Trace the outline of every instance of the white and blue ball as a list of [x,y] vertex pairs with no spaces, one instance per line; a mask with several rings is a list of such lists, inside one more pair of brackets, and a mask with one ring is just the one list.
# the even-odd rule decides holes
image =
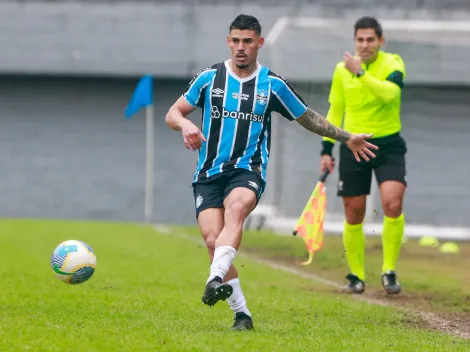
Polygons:
[[82,241],[74,240],[69,240],[61,243],[54,249],[51,259],[51,265],[58,279],[64,283],[73,285],[80,284],[88,280],[94,273],[96,265],[96,255],[90,246]]

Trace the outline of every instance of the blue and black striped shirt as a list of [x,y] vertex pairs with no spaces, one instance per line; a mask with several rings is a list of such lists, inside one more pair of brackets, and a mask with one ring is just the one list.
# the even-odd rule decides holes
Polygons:
[[306,111],[307,107],[305,103],[284,78],[259,64],[257,70],[250,76],[242,79],[237,76],[232,71],[228,60],[204,69],[193,78],[183,96],[189,104],[202,109],[202,131],[207,140],[199,151],[199,159],[192,183],[203,181],[217,174],[239,168],[248,170],[258,173],[265,182],[270,149],[271,113],[276,111],[289,120],[294,120],[298,118]]

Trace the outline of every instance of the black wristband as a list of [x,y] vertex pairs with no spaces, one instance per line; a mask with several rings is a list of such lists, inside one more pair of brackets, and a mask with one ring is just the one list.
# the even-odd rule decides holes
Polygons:
[[322,141],[322,148],[320,156],[321,155],[327,155],[332,156],[332,152],[334,145],[335,144],[329,141]]

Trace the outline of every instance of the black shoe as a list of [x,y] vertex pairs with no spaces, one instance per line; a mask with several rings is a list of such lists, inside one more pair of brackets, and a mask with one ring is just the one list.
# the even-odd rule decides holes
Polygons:
[[253,322],[252,318],[248,315],[242,312],[239,312],[235,314],[235,316],[234,323],[231,329],[232,330],[240,330],[238,331],[247,330],[254,330]]
[[396,273],[392,271],[391,271],[382,275],[382,279],[381,279],[383,287],[388,294],[397,294],[401,292],[401,287],[397,279]]
[[364,292],[365,288],[365,283],[355,275],[351,274],[348,274],[345,278],[351,282],[344,288],[345,293],[346,292],[358,294],[362,294]]
[[224,301],[232,294],[233,290],[232,286],[226,283],[222,283],[222,279],[216,276],[214,279],[208,282],[205,288],[202,298],[203,303],[210,306],[214,306],[220,299]]

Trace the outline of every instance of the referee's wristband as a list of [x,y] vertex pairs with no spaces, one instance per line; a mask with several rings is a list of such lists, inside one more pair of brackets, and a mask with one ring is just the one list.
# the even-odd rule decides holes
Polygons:
[[332,156],[332,152],[334,145],[335,144],[329,141],[322,141],[322,149],[320,155],[327,155]]

